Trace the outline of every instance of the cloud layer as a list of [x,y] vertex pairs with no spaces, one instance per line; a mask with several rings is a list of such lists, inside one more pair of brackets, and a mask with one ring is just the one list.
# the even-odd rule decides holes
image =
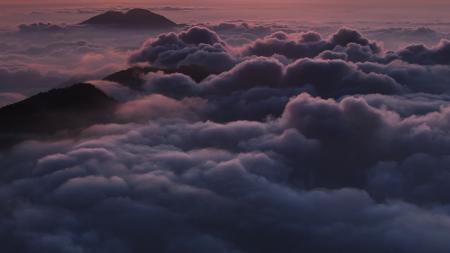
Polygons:
[[[450,88],[447,40],[433,47],[411,46],[388,52],[378,43],[365,38],[359,31],[343,28],[326,38],[314,32],[292,33],[276,32],[235,48],[213,30],[257,29],[253,27],[222,26],[213,28],[193,27],[183,31],[163,34],[148,41],[131,55],[128,62],[152,67],[152,71],[133,72],[132,77],[138,79],[140,87],[131,89],[117,81],[90,81],[94,86],[119,102],[108,122],[95,124],[74,135],[62,134],[60,138],[30,138],[0,153],[0,240],[4,252],[222,252],[226,253],[293,252],[449,252],[450,214],[449,204],[450,166]],[[197,81],[193,73],[200,68],[209,76]]]

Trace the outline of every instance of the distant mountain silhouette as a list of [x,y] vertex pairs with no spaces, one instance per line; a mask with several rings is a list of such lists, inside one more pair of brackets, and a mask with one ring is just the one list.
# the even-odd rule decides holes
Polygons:
[[92,25],[105,25],[118,27],[137,28],[148,28],[157,29],[172,28],[177,26],[177,24],[163,16],[154,13],[148,10],[144,9],[132,9],[127,12],[109,11],[93,17],[81,23],[81,24]]
[[143,67],[136,66],[123,70],[122,70],[109,75],[102,80],[115,82],[134,90],[141,91],[143,87],[144,83],[144,79],[142,77],[146,74],[147,74],[151,72],[156,72],[161,71],[160,69],[151,67]]
[[138,91],[142,89],[144,82],[143,76],[151,72],[156,72],[161,71],[166,74],[180,73],[190,77],[196,82],[200,82],[212,74],[220,74],[217,72],[213,72],[209,71],[203,67],[198,65],[189,65],[187,66],[182,66],[178,68],[174,69],[164,69],[153,67],[146,67],[134,66],[125,70],[119,71],[107,76],[103,80],[115,82],[127,87]]
[[77,84],[67,88],[54,89],[47,92],[38,94],[22,101],[2,108],[0,108],[0,142],[0,148],[5,148],[31,136],[32,137],[36,136],[41,137],[57,133],[59,131],[69,131],[81,129],[90,125],[109,121],[118,103],[114,100],[90,84]]

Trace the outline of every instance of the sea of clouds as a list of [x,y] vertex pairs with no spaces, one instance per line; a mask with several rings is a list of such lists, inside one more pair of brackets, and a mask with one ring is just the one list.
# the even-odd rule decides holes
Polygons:
[[[32,138],[0,153],[0,239],[2,252],[108,252],[241,253],[286,252],[366,252],[445,253],[450,251],[450,59],[450,42],[440,35],[433,43],[412,44],[389,49],[380,41],[367,37],[361,31],[343,27],[327,33],[283,27],[228,23],[192,27],[151,37],[142,45],[119,50],[83,41],[27,49],[22,55],[13,44],[7,57],[27,57],[71,52],[76,66],[90,70],[68,69],[94,75],[90,83],[119,102],[110,123],[93,125],[76,134],[48,140]],[[200,81],[180,73],[152,72],[139,76],[143,85],[136,90],[120,83],[94,79],[115,68],[108,67],[117,62],[116,69],[148,65],[164,70],[194,67],[211,74]],[[13,87],[18,75],[24,85],[44,77],[43,86],[58,75],[35,76],[28,69],[0,70],[0,80],[10,80]],[[399,34],[407,37],[430,32],[426,29],[386,29],[366,33]],[[20,90],[6,89],[0,96],[10,103],[24,98]],[[26,27],[21,36],[56,32],[42,31],[42,25]]]

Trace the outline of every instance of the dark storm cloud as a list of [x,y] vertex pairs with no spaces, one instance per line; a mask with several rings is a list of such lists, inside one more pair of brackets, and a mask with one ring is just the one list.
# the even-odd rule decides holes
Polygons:
[[374,62],[385,63],[397,60],[401,60],[412,64],[427,65],[448,65],[450,62],[449,53],[450,43],[445,39],[433,47],[428,47],[422,44],[412,45],[407,46],[397,51],[383,52],[382,47],[375,42],[363,37],[363,35],[357,31],[344,28],[333,34],[327,39],[323,39],[320,35],[314,32],[308,32],[300,34],[300,38],[294,39],[286,34],[278,32],[268,36],[264,39],[257,40],[245,49],[243,53],[245,55],[272,56],[278,54],[283,55],[290,59],[311,58],[318,57],[324,59],[340,59],[352,62]]
[[188,30],[189,31],[181,32],[178,36],[184,43],[189,44],[196,44],[194,45],[203,44],[207,44],[212,45],[217,43],[221,43],[221,40],[219,36],[215,33],[205,28],[199,27],[193,27]]
[[[175,252],[182,246],[186,252],[207,252],[212,249],[227,252],[271,252],[280,248],[288,252],[307,251],[332,252],[337,248],[353,250],[355,243],[369,252],[388,251],[394,247],[399,252],[423,251],[445,252],[449,246],[446,238],[448,217],[442,209],[430,209],[414,205],[416,198],[408,197],[409,204],[401,201],[378,203],[364,190],[342,188],[335,190],[306,190],[302,175],[312,178],[323,175],[320,167],[316,167],[320,160],[330,161],[328,157],[353,151],[357,159],[389,159],[389,152],[404,149],[395,145],[383,153],[372,152],[388,147],[389,134],[379,135],[382,131],[390,132],[407,125],[417,126],[427,122],[443,127],[438,115],[446,115],[445,109],[416,119],[398,118],[394,113],[373,108],[360,99],[349,98],[340,102],[301,95],[291,100],[280,123],[236,122],[221,124],[206,122],[155,122],[140,126],[117,126],[113,132],[107,125],[86,130],[83,138],[75,143],[61,143],[58,149],[46,147],[37,154],[25,145],[19,146],[1,162],[15,161],[17,172],[31,170],[33,175],[2,185],[1,198],[15,200],[2,213],[15,219],[2,219],[2,233],[11,239],[3,243],[4,248],[16,248],[18,252],[32,250],[71,252],[71,247],[85,252],[126,252],[152,250],[163,252]],[[391,192],[379,191],[389,178],[381,175],[376,177],[369,177],[368,188],[373,194],[403,199],[402,191]],[[419,182],[433,184],[433,180],[445,180],[440,175],[424,178],[407,169],[400,169],[391,180],[402,180],[401,171],[410,172]],[[435,193],[441,188],[420,192],[422,196],[432,195],[426,201],[443,200]],[[371,175],[383,173],[375,164],[363,170]],[[32,165],[19,157],[30,156],[30,151],[38,162]],[[340,169],[330,172],[342,179],[345,167],[342,163]],[[412,153],[428,150],[427,146],[415,145],[417,150]],[[337,140],[345,141],[345,145],[334,146]],[[420,166],[409,158],[404,163]],[[416,138],[405,133],[398,138]],[[389,173],[396,173],[395,164],[390,167]],[[347,160],[348,166],[362,162]],[[367,136],[363,143],[356,135]],[[423,236],[423,230],[431,232],[430,236]],[[405,186],[412,187],[418,182],[410,182]],[[296,129],[284,128],[285,124]],[[412,194],[404,187],[405,194]],[[23,249],[15,247],[19,242]],[[322,178],[316,178],[318,184]]]
[[[180,96],[182,92],[187,96],[202,94],[209,96],[213,94],[218,95],[226,95],[241,90],[248,90],[254,88],[275,88],[280,89],[294,87],[309,90],[314,93],[323,97],[338,97],[351,94],[359,94],[380,93],[385,94],[402,93],[408,90],[397,82],[387,74],[373,71],[361,71],[357,65],[340,60],[320,60],[306,59],[300,60],[285,66],[276,59],[272,58],[259,57],[246,60],[238,64],[230,70],[217,75],[213,75],[197,84],[188,77],[180,75],[168,75],[167,78],[176,78],[180,81],[171,81],[170,84],[163,84],[158,88],[154,84],[150,84],[155,92],[161,92],[166,95],[171,96]],[[168,89],[163,90],[163,85],[167,86],[178,87],[175,89]],[[163,80],[166,77],[162,76],[159,80]],[[327,73],[327,75],[320,75],[320,73]]]
[[[379,74],[370,72],[367,73],[360,70],[357,65],[339,60],[317,60],[307,59],[299,60],[284,67],[279,61],[268,58],[257,58],[245,61],[234,68],[232,70],[210,78],[201,83],[203,85],[211,89],[219,89],[221,93],[243,89],[250,89],[256,87],[274,87],[280,89],[294,87],[304,89],[323,97],[340,97],[344,95],[379,93],[385,94],[400,93],[404,92],[405,88],[388,75]],[[323,76],[321,73],[327,73]]]
[[256,87],[277,87],[283,75],[283,66],[278,61],[267,58],[258,58],[254,59],[248,60],[238,65],[231,70],[223,73],[217,76],[213,76],[207,79],[202,83],[208,91],[213,93],[224,94],[243,89],[250,89]]
[[365,73],[376,73],[389,76],[397,82],[407,87],[413,92],[421,92],[435,94],[449,93],[450,83],[450,67],[440,65],[426,66],[415,64],[407,64],[398,61],[388,64],[371,63],[367,62],[358,64],[358,68]]
[[[147,75],[144,87],[145,93],[155,93],[178,99],[189,97],[202,97],[209,105],[202,111],[207,114],[206,118],[218,121],[247,120],[261,120],[270,116],[280,116],[289,98],[303,92],[307,92],[324,97],[338,98],[345,95],[378,93],[385,94],[402,94],[408,91],[408,88],[403,86],[387,75],[374,73],[367,73],[359,70],[357,65],[342,61],[300,60],[289,65],[285,66],[275,59],[261,57],[243,61],[229,71],[216,75],[211,76],[198,84],[186,75],[179,74],[166,75],[162,73],[152,73]],[[326,77],[317,73],[327,72]]]
[[[301,33],[300,43],[292,40],[292,35],[281,32],[277,32],[269,36],[263,41],[258,41],[243,51],[244,56],[258,44],[262,43],[267,52],[255,55],[267,55],[281,63],[275,64],[272,69],[267,69],[273,64],[273,60],[255,59],[243,57],[239,58],[215,32],[202,28],[194,27],[187,31],[176,34],[161,35],[158,39],[150,42],[130,58],[131,62],[147,61],[155,66],[176,69],[181,67],[196,66],[197,71],[202,68],[207,73],[222,73],[216,76],[212,76],[198,85],[189,84],[189,90],[188,95],[192,95],[192,88],[208,93],[215,89],[219,89],[218,93],[224,92],[228,93],[244,89],[273,86],[293,86],[302,88],[322,97],[339,97],[344,95],[376,93],[389,94],[411,92],[427,92],[438,93],[447,91],[448,67],[437,67],[428,68],[420,65],[393,63],[385,65],[401,58],[402,51],[383,53],[381,47],[365,38],[357,31],[346,29],[341,29],[326,40],[322,39],[319,34],[312,32]],[[292,62],[280,55],[293,56],[278,50],[276,45],[287,45],[296,49],[302,48],[306,50],[306,54],[301,53],[293,58],[301,58],[319,56],[314,60],[300,60]],[[436,50],[438,55],[443,55],[446,50]],[[243,75],[249,76],[241,80]],[[167,91],[165,95],[172,96]],[[327,75],[320,75],[324,71]],[[350,62],[359,63],[355,65]],[[413,78],[411,73],[415,74]]]
[[358,43],[348,43],[345,47],[341,46],[337,46],[332,50],[327,50],[322,52],[318,57],[324,59],[341,59],[346,61],[355,62],[381,62],[386,60],[376,54],[375,55],[373,50],[370,46],[357,44]]
[[437,46],[429,48],[423,45],[415,45],[409,46],[397,52],[399,58],[404,61],[411,63],[425,65],[433,65],[437,64],[444,65],[450,65],[450,41],[446,40],[442,40]]
[[314,91],[319,95],[323,97],[339,97],[348,94],[360,94],[377,93],[388,94],[401,93],[404,88],[392,78],[387,75],[383,75],[374,73],[365,73],[358,69],[356,65],[340,60],[332,60],[328,61],[312,60],[307,59],[305,60],[300,60],[288,66],[286,72],[284,83],[289,86],[298,86],[311,85]]
[[327,39],[323,39],[320,34],[313,32],[308,32],[301,34],[299,40],[291,40],[281,34],[270,36],[262,40],[258,40],[244,51],[244,54],[250,55],[269,56],[276,54],[280,54],[292,59],[306,58],[307,57],[312,58],[327,50],[333,50],[336,46],[345,47],[351,43],[367,47],[371,54],[376,54],[380,52],[381,48],[376,43],[372,42],[365,38],[357,31],[344,28],[333,34]]
[[[339,60],[302,59],[292,63],[281,63],[276,57],[268,58],[261,57],[245,59],[231,69],[218,75],[213,75],[199,83],[194,82],[191,78],[178,74],[174,75],[152,74],[147,78],[146,91],[152,93],[157,93],[178,99],[192,96],[205,98],[211,106],[206,109],[215,120],[224,121],[235,119],[245,119],[260,120],[268,116],[279,116],[289,97],[305,91],[325,98],[339,98],[346,95],[379,93],[384,94],[407,94],[415,92],[423,92],[437,94],[448,91],[448,77],[450,69],[445,66],[425,66],[396,62],[387,64],[366,62],[355,64],[341,59]],[[343,58],[347,59],[349,55],[355,58],[359,53],[360,45],[351,43],[347,47],[348,51]],[[282,39],[288,39],[288,35],[284,33],[277,33],[272,36]],[[314,40],[315,34],[309,34],[310,40]],[[353,46],[358,53],[352,52]],[[255,110],[256,114],[250,111]],[[271,91],[275,95],[270,95]]]
[[[354,252],[445,253],[449,251],[450,218],[448,204],[450,132],[449,66],[435,62],[446,55],[442,45],[413,56],[433,59],[434,63],[398,59],[402,51],[387,53],[356,31],[342,29],[325,40],[315,32],[303,32],[299,41],[292,40],[293,34],[277,32],[243,49],[244,53],[226,43],[217,33],[205,28],[195,27],[183,32],[164,34],[148,42],[131,57],[130,61],[173,69],[194,65],[210,69],[212,75],[199,82],[184,74],[159,71],[142,74],[142,90],[133,90],[112,81],[90,81],[94,86],[120,102],[108,123],[93,125],[82,130],[75,136],[62,135],[59,139],[29,139],[0,154],[0,241],[4,252],[193,252],[253,253],[286,252]],[[267,57],[248,55],[257,45]],[[224,30],[241,28],[223,26]]]
[[187,66],[197,66],[210,72],[219,73],[232,67],[236,61],[229,53],[225,43],[219,37],[216,33],[206,28],[198,27],[193,27],[186,31],[178,33],[172,33],[160,35],[157,39],[146,42],[141,49],[132,55],[129,61],[132,63],[147,62],[155,66],[168,69],[175,69]]
[[[449,127],[447,120],[449,110],[448,103],[441,103],[432,109],[430,105],[425,109],[432,112],[423,112],[423,105],[409,106],[409,110],[416,110],[417,114],[401,116],[396,111],[387,111],[385,106],[375,108],[369,105],[364,99],[349,97],[338,102],[331,100],[323,100],[304,95],[300,95],[287,104],[282,120],[286,124],[299,130],[305,137],[319,140],[321,144],[321,155],[323,160],[317,164],[317,171],[312,173],[314,177],[312,180],[315,184],[338,187],[345,185],[363,186],[367,176],[369,181],[373,180],[372,176],[364,169],[383,161],[406,161],[412,157],[422,157],[421,154],[432,157],[445,160],[447,155],[446,150],[450,143],[446,132]],[[446,181],[446,177],[428,176],[420,178],[419,174],[409,175],[410,171],[398,171],[392,168],[384,172],[385,167],[379,166],[379,172],[375,168],[373,173],[391,173],[398,176],[397,180],[401,181],[406,180],[412,185],[395,185],[404,191],[405,197],[407,193],[407,187],[419,187],[423,184],[434,184],[433,180],[437,180],[435,184],[440,185],[439,180]],[[440,186],[424,192],[421,201],[431,202],[448,201],[439,190]],[[408,99],[397,99],[395,108],[408,106],[416,101],[423,103],[423,98],[417,97],[412,97]],[[446,169],[437,167],[435,172],[444,174],[448,173]],[[430,168],[425,164],[419,168],[424,174]],[[387,194],[382,197],[392,198],[393,196]],[[333,165],[339,163],[339,171]],[[398,195],[393,198],[403,198]]]

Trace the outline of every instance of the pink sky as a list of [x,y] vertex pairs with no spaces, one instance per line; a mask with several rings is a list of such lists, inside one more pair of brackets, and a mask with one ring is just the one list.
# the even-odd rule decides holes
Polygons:
[[138,4],[153,4],[157,5],[161,4],[170,5],[224,5],[237,4],[242,5],[258,3],[258,7],[262,7],[270,5],[280,5],[287,4],[292,5],[315,4],[337,5],[346,4],[362,6],[360,5],[370,5],[389,6],[393,5],[398,6],[402,6],[413,5],[421,7],[428,7],[432,5],[448,5],[450,4],[448,0],[363,0],[365,1],[357,0],[342,0],[338,1],[334,0],[277,0],[279,1],[271,0],[229,0],[225,1],[221,0],[143,0],[126,1],[122,0],[80,0],[76,1],[70,0],[0,0],[0,4],[30,4],[34,5],[45,4],[57,5],[66,4],[131,4],[135,3]]
[[120,0],[0,0],[0,5],[3,5],[4,12],[0,14],[0,27],[13,27],[21,23],[45,22],[62,23],[75,23],[86,18],[90,15],[68,15],[60,16],[56,13],[45,12],[45,16],[33,15],[35,16],[25,15],[33,11],[40,11],[44,8],[50,9],[57,8],[93,8],[100,7],[104,9],[115,7],[132,7],[145,8],[161,6],[198,7],[208,7],[215,8],[215,12],[208,11],[198,12],[192,11],[181,14],[170,12],[161,13],[178,22],[186,23],[201,22],[222,19],[230,20],[235,19],[251,19],[255,20],[262,19],[266,21],[271,19],[300,20],[316,21],[321,20],[340,21],[345,20],[349,22],[353,20],[383,20],[426,21],[435,20],[447,22],[450,5],[450,0],[132,0],[126,1]]

